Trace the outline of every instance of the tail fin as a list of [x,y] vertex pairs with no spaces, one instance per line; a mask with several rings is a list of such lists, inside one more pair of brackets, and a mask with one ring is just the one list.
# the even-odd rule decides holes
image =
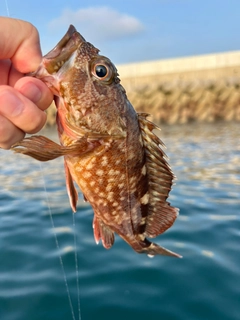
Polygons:
[[182,256],[167,249],[158,245],[155,243],[150,242],[146,237],[143,241],[142,239],[138,242],[138,246],[136,249],[136,246],[131,246],[139,253],[144,253],[148,255],[150,257],[152,257],[156,255],[163,255],[175,257],[180,258],[182,258]]
[[150,245],[147,249],[146,247],[145,250],[149,257],[152,257],[159,254],[162,255],[170,256],[180,258],[182,258],[182,256],[169,250],[154,243],[150,243]]

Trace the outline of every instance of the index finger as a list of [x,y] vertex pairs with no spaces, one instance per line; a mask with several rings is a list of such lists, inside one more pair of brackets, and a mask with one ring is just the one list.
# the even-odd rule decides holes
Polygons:
[[0,17],[0,59],[10,59],[14,65],[16,69],[22,73],[25,73],[33,71],[38,67],[41,61],[42,55],[40,45],[39,35],[37,30],[31,23],[21,20],[3,17]]

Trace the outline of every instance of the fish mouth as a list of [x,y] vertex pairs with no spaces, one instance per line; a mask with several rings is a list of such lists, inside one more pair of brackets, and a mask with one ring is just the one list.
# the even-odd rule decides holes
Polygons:
[[65,63],[77,49],[85,40],[75,28],[73,25],[70,25],[67,32],[54,48],[44,56],[41,65],[37,71],[28,74],[29,76],[33,76],[38,77],[41,73],[39,69],[42,69],[43,66],[49,75],[52,75],[58,72]]

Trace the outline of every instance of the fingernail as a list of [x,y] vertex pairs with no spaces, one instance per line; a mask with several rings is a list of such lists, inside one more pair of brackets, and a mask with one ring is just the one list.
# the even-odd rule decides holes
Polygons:
[[42,95],[42,93],[40,89],[33,83],[28,83],[27,86],[28,84],[28,89],[26,93],[25,92],[25,96],[33,102],[36,103],[41,99]]
[[24,108],[24,105],[21,99],[20,99],[12,92],[11,92],[7,91],[9,92],[4,92],[0,94],[0,112],[3,116],[10,117],[8,116],[12,117],[19,116],[22,112]]

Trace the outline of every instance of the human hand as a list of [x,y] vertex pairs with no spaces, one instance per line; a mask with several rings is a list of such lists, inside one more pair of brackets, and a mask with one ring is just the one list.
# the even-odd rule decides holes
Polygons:
[[53,99],[53,95],[45,84],[38,79],[30,77],[24,76],[25,73],[35,71],[41,62],[42,56],[40,47],[38,31],[34,26],[27,22],[15,19],[0,17],[0,148],[9,149],[11,145],[23,139],[26,133],[36,133],[42,128],[46,121],[46,113],[43,111],[48,108]]

